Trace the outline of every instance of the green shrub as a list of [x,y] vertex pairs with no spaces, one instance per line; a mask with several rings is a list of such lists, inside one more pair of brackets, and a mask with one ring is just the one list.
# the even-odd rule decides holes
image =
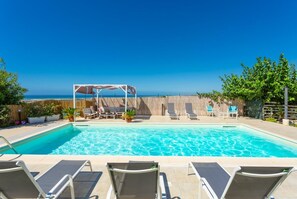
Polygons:
[[265,121],[272,122],[277,122],[277,119],[273,118],[269,117],[271,118],[266,118]]
[[47,116],[58,115],[59,113],[59,116],[62,112],[62,108],[63,109],[61,105],[52,103],[44,105],[44,114]]
[[0,127],[5,127],[10,125],[10,108],[9,110],[8,106],[4,105],[0,105]]
[[36,117],[45,116],[47,113],[47,111],[44,106],[43,106],[39,104],[31,103],[29,103],[25,105],[25,112],[28,118],[29,117]]

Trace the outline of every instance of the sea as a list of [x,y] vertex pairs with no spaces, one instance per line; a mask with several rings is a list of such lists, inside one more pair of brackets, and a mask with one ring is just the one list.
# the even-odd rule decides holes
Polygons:
[[[24,101],[44,100],[71,100],[73,99],[73,95],[25,95]],[[173,96],[177,96],[181,95],[185,96],[186,95],[190,96],[190,94],[182,94],[176,93],[173,93],[169,94],[140,94],[136,96],[139,97],[156,97]],[[92,99],[94,96],[96,99],[96,95],[92,96],[93,95],[85,95],[77,94],[76,97],[76,99]],[[99,95],[100,98],[105,97],[115,97],[122,98],[124,97],[123,93],[122,95],[118,94],[115,94],[111,95]],[[127,96],[132,98],[135,96],[133,95],[129,95]],[[192,95],[194,95],[193,93]]]

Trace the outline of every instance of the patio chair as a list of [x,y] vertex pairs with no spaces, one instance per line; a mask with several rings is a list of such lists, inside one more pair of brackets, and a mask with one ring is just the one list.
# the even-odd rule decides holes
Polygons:
[[167,115],[172,119],[179,119],[179,116],[178,116],[174,107],[174,103],[169,103],[167,104],[167,108],[166,115]]
[[207,108],[206,109],[207,115],[214,116],[214,111],[213,106],[209,105],[205,107]]
[[106,119],[110,117],[115,119],[116,118],[116,114],[115,113],[110,111],[110,107],[105,107],[107,108],[101,107],[99,108],[98,109],[99,114],[98,118],[100,119],[101,117]]
[[243,167],[237,167],[233,172],[231,176],[217,163],[190,163],[190,166],[193,168],[196,175],[201,183],[199,187],[199,199],[201,196],[201,186],[205,190],[210,198],[217,199],[239,199],[266,199],[270,198],[272,194],[277,188],[286,178],[294,169],[293,167],[253,167],[249,166]]
[[228,117],[231,116],[232,118],[234,114],[235,115],[237,120],[238,116],[238,107],[236,106],[229,106],[228,109]]
[[23,161],[0,161],[0,198],[6,199],[7,198],[57,198],[69,185],[70,189],[71,198],[74,199],[75,197],[74,191],[73,180],[82,169],[85,166],[89,166],[92,172],[92,169],[90,161],[82,160],[63,160],[51,168],[45,173],[41,176],[36,179],[31,174]]
[[96,112],[92,112],[91,108],[84,108],[83,112],[85,120],[86,118],[90,118],[91,119],[96,117],[97,115],[97,113]]
[[111,181],[111,185],[107,195],[107,199],[110,199],[114,193],[116,199],[133,199],[137,198],[146,199],[157,199],[155,198],[162,199],[162,191],[160,186],[159,167],[158,163],[154,162],[129,162],[127,163],[107,163],[107,168]]
[[116,110],[115,114],[117,118],[121,118],[125,112],[125,107],[116,107],[115,112]]
[[91,111],[94,115],[95,113],[97,117],[98,115],[98,110],[97,112],[98,109],[96,105],[94,106],[90,106]]
[[192,103],[185,103],[185,110],[186,114],[189,119],[197,119],[197,114],[193,111],[192,104]]

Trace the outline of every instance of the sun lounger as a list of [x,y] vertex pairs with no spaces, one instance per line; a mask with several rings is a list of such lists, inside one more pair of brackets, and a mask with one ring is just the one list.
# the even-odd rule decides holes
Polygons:
[[[209,197],[215,199],[258,199],[268,199],[277,188],[295,168],[291,167],[239,167],[234,170],[231,176],[217,163],[194,163],[196,162],[190,164],[198,178],[201,183],[202,188],[207,192]],[[201,191],[198,196],[201,197]]]
[[169,103],[167,104],[167,108],[166,115],[167,115],[172,119],[179,119],[179,116],[178,116],[174,107],[174,103]]
[[84,108],[83,112],[85,120],[87,118],[94,118],[98,115],[97,114],[96,112],[92,112],[91,108]]
[[229,106],[228,109],[228,117],[231,116],[232,118],[234,114],[235,115],[237,120],[238,116],[238,107],[236,106]]
[[128,163],[107,163],[107,167],[111,181],[111,186],[107,195],[108,199],[112,197],[112,191],[114,194],[116,199],[134,199],[138,198],[145,199],[156,199],[154,198],[162,199],[162,192],[161,187],[165,187],[160,185],[159,166],[157,162],[130,162]]
[[75,197],[74,193],[73,180],[82,169],[85,166],[90,166],[92,172],[90,161],[82,160],[75,160],[71,161],[63,160],[51,168],[43,175],[36,179],[32,176],[28,169],[23,161],[0,161],[0,199],[13,198],[56,198],[69,186],[70,188],[71,198],[74,199]]
[[189,119],[197,119],[197,115],[194,111],[193,113],[192,103],[185,103],[185,108],[186,114]]

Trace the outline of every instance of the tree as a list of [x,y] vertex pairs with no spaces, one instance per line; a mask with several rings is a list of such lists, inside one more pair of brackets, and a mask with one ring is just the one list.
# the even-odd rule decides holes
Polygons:
[[24,98],[24,93],[28,90],[20,86],[19,82],[18,84],[18,79],[16,74],[5,71],[7,70],[1,69],[0,70],[0,105],[19,104],[22,99]]
[[297,74],[295,65],[289,65],[288,60],[281,53],[278,63],[267,58],[257,58],[257,62],[251,67],[246,66],[242,63],[243,71],[241,75],[236,75],[232,74],[221,77],[223,83],[222,88],[223,95],[224,95],[232,99],[239,98],[248,101],[255,100],[259,100],[263,103],[268,102],[276,102],[283,103],[284,99],[284,87],[288,86],[289,92],[289,102],[293,103],[297,103]]
[[218,91],[213,90],[212,92],[204,93],[199,93],[197,92],[198,97],[201,98],[208,98],[215,102],[215,103],[220,104],[224,103],[225,100],[228,100],[228,97],[223,95],[224,94]]
[[[3,58],[0,57],[0,67],[1,65],[5,71],[6,69],[6,64]],[[0,68],[1,70],[1,67]]]

